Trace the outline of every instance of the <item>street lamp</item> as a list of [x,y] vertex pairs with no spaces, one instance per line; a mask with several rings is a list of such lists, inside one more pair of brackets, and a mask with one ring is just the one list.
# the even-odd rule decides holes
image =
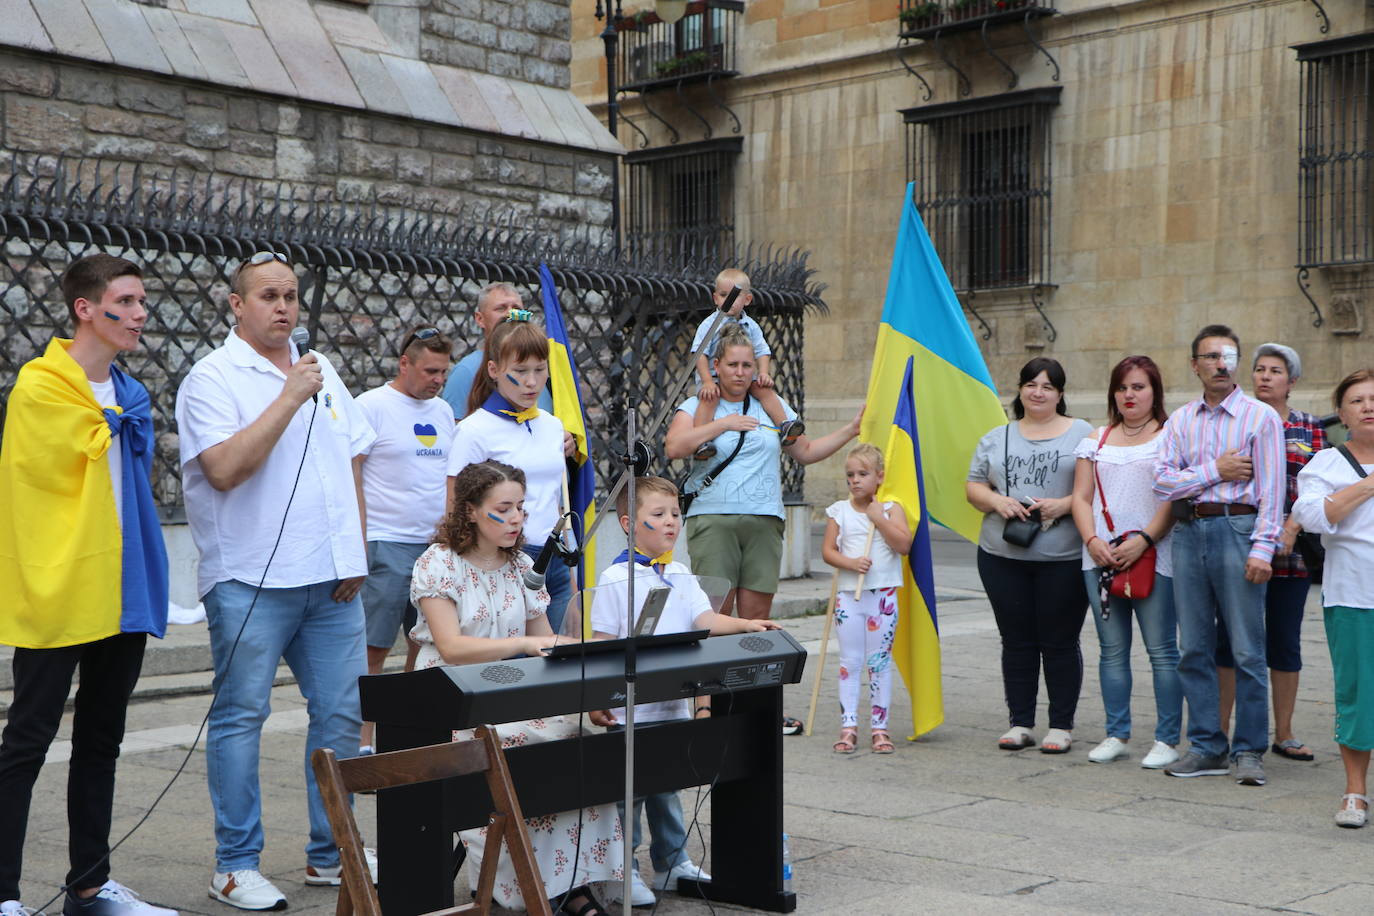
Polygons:
[[[612,137],[618,139],[618,120],[616,70],[618,35],[615,25],[623,16],[621,0],[615,0],[615,9],[612,15],[610,0],[596,0],[595,16],[598,21],[605,19],[605,26],[600,36],[604,44],[606,64],[607,113],[607,126]],[[612,220],[612,240],[614,253],[619,256],[621,234],[620,179],[620,165],[618,157],[612,167],[611,186]]]

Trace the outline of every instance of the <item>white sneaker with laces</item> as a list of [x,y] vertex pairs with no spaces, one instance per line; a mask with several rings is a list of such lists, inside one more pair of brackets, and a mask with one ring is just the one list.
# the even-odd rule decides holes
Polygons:
[[173,916],[178,916],[177,911],[152,905],[142,900],[140,896],[127,887],[110,878],[93,896],[83,898],[79,898],[68,895],[62,913],[88,913],[94,916]]
[[1141,762],[1141,767],[1151,769],[1162,769],[1180,758],[1178,751],[1173,747],[1161,741],[1156,741],[1149,752]]
[[[319,886],[339,886],[342,882],[342,866],[338,865],[331,868],[308,865],[306,871],[305,884]],[[375,849],[364,847],[364,853],[372,883],[376,885],[378,874],[377,858]]]
[[[643,907],[652,906],[658,901],[653,892],[644,882],[637,869],[633,869],[631,873],[631,898],[630,902],[632,907]],[[605,885],[608,902],[615,903],[623,903],[623,881],[612,881]]]
[[1129,752],[1127,743],[1115,737],[1108,737],[1089,752],[1088,759],[1095,763],[1107,763],[1128,756]]
[[711,881],[711,876],[689,859],[677,864],[667,871],[654,871],[653,889],[661,891],[666,890],[676,890],[678,879],[685,878],[707,882]]
[[0,903],[0,916],[41,916],[36,910],[23,906],[21,902],[17,900],[7,900]]
[[287,906],[285,895],[269,881],[256,869],[244,869],[226,873],[214,873],[208,895],[218,901],[244,910],[284,910]]

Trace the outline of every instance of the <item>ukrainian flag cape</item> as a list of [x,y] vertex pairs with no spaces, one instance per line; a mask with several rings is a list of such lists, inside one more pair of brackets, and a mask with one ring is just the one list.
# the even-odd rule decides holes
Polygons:
[[[6,592],[0,606],[0,643],[27,648],[52,648],[87,643],[128,631],[164,635],[168,608],[167,559],[150,484],[154,435],[148,394],[141,384],[111,366],[119,408],[103,408],[95,399],[85,373],[67,352],[73,341],[54,338],[43,355],[22,367],[8,404],[0,461],[0,578]],[[107,453],[112,444],[122,450],[123,526],[116,512]]]
[[912,391],[913,359],[908,358],[884,455],[886,474],[878,496],[879,501],[893,501],[902,506],[914,537],[903,563],[903,584],[898,593],[898,623],[893,646],[893,656],[911,697],[914,738],[937,727],[943,720],[940,652],[929,521],[922,477],[922,459]]
[[579,544],[583,544],[583,554],[579,564],[579,587],[584,590],[592,586],[590,579],[595,566],[595,545],[583,543],[584,532],[590,527],[595,516],[594,495],[595,479],[584,411],[580,399],[580,377],[574,360],[553,277],[547,265],[541,263],[539,270],[540,286],[549,345],[549,368],[554,414],[573,437],[576,444],[569,470],[569,508],[575,513],[573,528]]
[[932,520],[976,543],[983,516],[966,501],[964,484],[974,448],[984,433],[1007,420],[982,355],[913,202],[913,185],[908,185],[899,228],[868,388],[861,440],[883,447],[900,394],[900,384],[908,359],[913,361],[914,407],[921,425],[926,502]]

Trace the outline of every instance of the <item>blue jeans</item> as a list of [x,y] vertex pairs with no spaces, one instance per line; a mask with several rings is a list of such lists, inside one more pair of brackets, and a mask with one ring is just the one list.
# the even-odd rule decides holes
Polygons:
[[[635,797],[634,802],[634,813],[632,833],[633,848],[637,849],[642,841],[641,815],[646,809],[651,839],[649,848],[651,863],[655,871],[666,872],[674,866],[690,860],[686,850],[688,835],[684,820],[683,810],[676,791]],[[623,799],[617,805],[622,827],[626,822]],[[636,731],[659,723],[636,724]],[[623,731],[623,726],[614,726],[607,731]]]
[[[315,749],[328,746],[345,759],[357,754],[361,723],[357,679],[366,673],[364,617],[359,597],[340,604],[331,598],[337,579],[308,586],[262,590],[249,616],[255,587],[238,581],[220,582],[204,597],[214,664],[213,699],[206,742],[208,783],[215,819],[217,872],[257,868],[264,842],[259,781],[259,755],[262,725],[270,713],[270,696],[278,660],[284,658],[297,679],[309,716],[304,765],[311,835],[306,848],[307,865],[336,867],[340,859],[309,760]],[[242,625],[242,637],[229,657]]]
[[[550,595],[550,602],[546,615],[554,634],[559,635],[570,598],[572,597],[572,581],[571,568],[567,567],[558,556],[554,556],[546,569],[545,587]],[[539,545],[527,544],[523,549],[533,559],[537,559],[543,545],[542,541]]]
[[1177,524],[1173,540],[1174,594],[1179,627],[1179,676],[1188,707],[1188,737],[1193,750],[1210,757],[1228,752],[1228,738],[1220,729],[1218,685],[1215,660],[1217,619],[1225,621],[1236,665],[1235,727],[1230,752],[1264,753],[1268,746],[1268,680],[1265,650],[1265,585],[1248,582],[1243,576],[1256,515],[1222,515]]
[[1108,619],[1102,620],[1097,568],[1083,573],[1101,648],[1099,667],[1099,676],[1106,717],[1107,735],[1127,741],[1131,734],[1131,710],[1132,674],[1130,660],[1132,637],[1131,618],[1134,611],[1152,668],[1156,713],[1155,740],[1175,746],[1180,740],[1183,695],[1177,671],[1179,656],[1172,579],[1158,574],[1150,596],[1142,599],[1110,598]]

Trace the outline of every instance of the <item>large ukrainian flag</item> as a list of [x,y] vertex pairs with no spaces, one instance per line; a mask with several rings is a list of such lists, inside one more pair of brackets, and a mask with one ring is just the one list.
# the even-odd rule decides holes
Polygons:
[[[549,367],[554,413],[575,440],[576,448],[572,459],[576,467],[569,480],[570,508],[575,514],[573,529],[580,544],[595,515],[594,492],[595,482],[594,467],[591,461],[585,416],[580,399],[580,379],[573,357],[553,278],[546,264],[541,263],[539,269],[540,287],[549,346]],[[583,589],[591,586],[590,578],[595,568],[594,544],[585,544],[579,566],[579,587]]]
[[983,516],[966,502],[964,484],[973,450],[982,435],[1007,420],[985,362],[914,204],[912,184],[908,184],[869,381],[861,439],[880,446],[885,443],[900,394],[898,383],[909,360],[920,383],[914,389],[915,415],[920,417],[923,440],[916,445],[925,459],[923,480],[926,503],[932,520],[976,542]]
[[892,500],[901,505],[913,533],[913,541],[903,566],[903,584],[898,593],[898,623],[893,646],[893,658],[907,686],[911,700],[913,721],[912,739],[933,729],[943,722],[941,664],[929,521],[922,472],[922,462],[913,392],[913,358],[908,357],[884,456],[886,474],[878,498],[883,501]]

